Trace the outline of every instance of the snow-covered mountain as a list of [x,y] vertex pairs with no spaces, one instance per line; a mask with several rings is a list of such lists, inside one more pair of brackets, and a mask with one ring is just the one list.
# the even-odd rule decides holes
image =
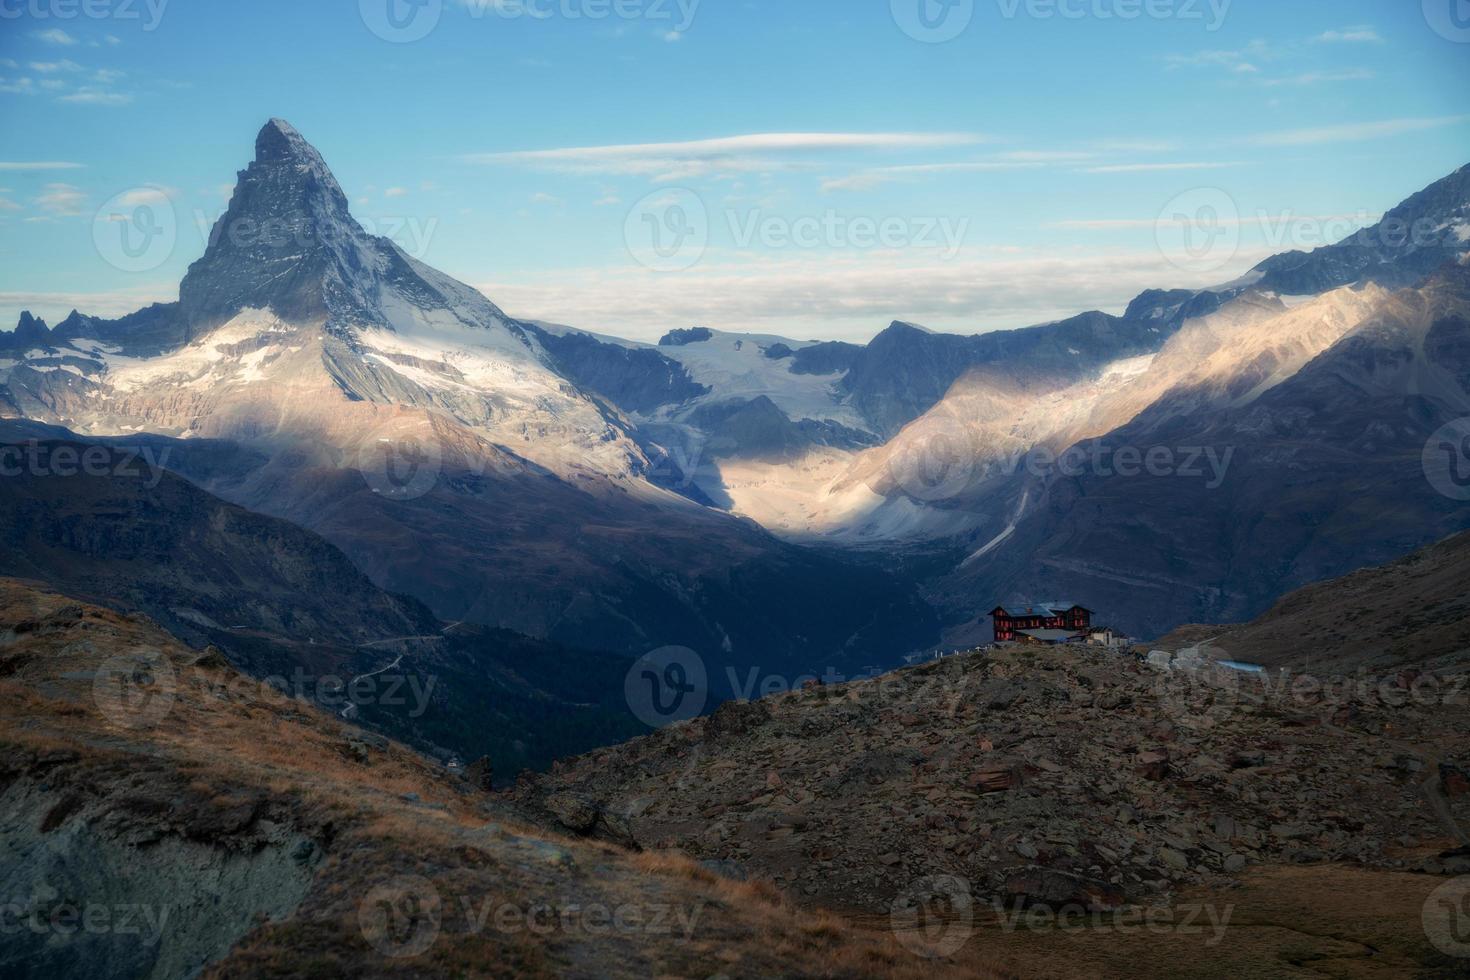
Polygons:
[[[873,640],[899,651],[929,642],[932,626],[911,588],[887,575],[783,544],[759,529],[659,485],[681,482],[627,414],[561,372],[541,330],[510,318],[479,293],[406,256],[393,242],[366,234],[320,155],[287,123],[266,124],[207,250],[182,281],[179,300],[112,321],[73,314],[53,330],[31,319],[0,353],[0,403],[12,414],[89,435],[144,434],[172,439],[172,468],[231,502],[298,523],[336,543],[380,585],[421,598],[447,620],[469,619],[579,644],[637,651],[679,643],[737,662],[785,663],[806,656],[812,665],[877,655]],[[816,622],[781,601],[833,580],[853,595]]]
[[[509,316],[483,296],[363,231],[322,157],[286,122],[269,122],[204,253],[182,281],[179,300],[111,321],[74,313],[53,329],[29,316],[0,340],[0,412],[96,435],[140,434],[177,440],[179,471],[226,499],[307,526],[340,546],[382,586],[417,595],[447,619],[469,618],[542,636],[633,650],[675,642],[739,656],[792,656],[922,643],[934,625],[913,587],[850,549],[921,549],[938,577],[928,584],[955,618],[973,613],[973,589],[1002,590],[1042,532],[1078,517],[1056,509],[1067,479],[1033,460],[1175,419],[1205,431],[1216,418],[1247,417],[1395,303],[1415,302],[1413,285],[1470,252],[1470,166],[1411,197],[1376,226],[1328,248],[1270,258],[1242,279],[1210,290],[1148,290],[1117,317],[1099,311],[1029,328],[959,337],[896,321],[865,345],[685,328],[651,345]],[[808,592],[821,623],[791,602]],[[1045,592],[1076,594],[1070,579]],[[1406,550],[1425,541],[1403,529]]]

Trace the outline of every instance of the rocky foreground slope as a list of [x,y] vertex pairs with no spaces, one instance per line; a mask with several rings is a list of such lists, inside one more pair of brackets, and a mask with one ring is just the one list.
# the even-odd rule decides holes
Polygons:
[[1459,873],[1470,871],[1470,857],[1406,857],[1401,849],[1423,845],[1439,852],[1468,842],[1470,734],[1464,668],[1429,685],[1413,675],[1374,676],[1345,689],[1283,674],[1253,675],[1226,669],[1157,670],[1135,656],[1085,648],[1008,648],[962,655],[866,681],[801,690],[749,703],[728,703],[713,714],[567,763],[520,786],[522,803],[562,826],[653,848],[676,848],[700,859],[762,876],[810,902],[878,913],[933,876],[955,876],[978,897],[1103,908],[1166,902],[1182,887],[1222,885],[1259,865],[1338,861]]
[[[1425,670],[1463,662],[1470,653],[1470,596],[1465,588],[1470,579],[1470,533],[1459,534],[1384,566],[1364,569],[1339,579],[1311,585],[1285,596],[1267,612],[1248,624],[1183,626],[1151,646],[1172,651],[1204,643],[1219,655],[1255,664],[1306,670],[1349,672],[1361,668],[1381,671],[1411,665]],[[1323,650],[1330,651],[1330,660],[1324,665]]]
[[887,934],[855,933],[833,917],[797,912],[769,887],[731,882],[682,858],[631,854],[594,842],[561,839],[515,824],[467,781],[449,778],[422,758],[240,676],[213,654],[191,651],[140,616],[126,616],[0,580],[0,875],[6,938],[0,949],[0,975],[8,977],[139,977],[466,976],[484,977],[819,976],[946,976],[916,959]]

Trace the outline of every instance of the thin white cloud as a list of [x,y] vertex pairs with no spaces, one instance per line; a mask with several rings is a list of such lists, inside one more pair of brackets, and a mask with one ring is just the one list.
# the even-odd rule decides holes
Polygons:
[[680,142],[614,145],[471,154],[460,157],[467,162],[506,165],[520,165],[575,174],[638,176],[667,181],[724,172],[747,172],[791,168],[793,155],[836,151],[903,150],[970,145],[984,141],[981,135],[962,133],[769,133]]
[[133,95],[125,93],[114,92],[88,86],[80,88],[75,91],[59,97],[57,101],[75,104],[106,106],[120,106],[130,104],[133,100]]
[[563,204],[562,200],[554,195],[543,192],[536,192],[531,196],[530,201],[533,204],[558,205]]
[[1337,71],[1320,71],[1306,72],[1291,76],[1261,79],[1259,83],[1269,88],[1285,85],[1310,85],[1350,81],[1371,80],[1377,77],[1377,73],[1368,69],[1349,69]]
[[384,192],[384,197],[389,199],[405,197],[408,193],[406,188],[396,186],[387,188]]
[[1037,169],[1046,165],[1040,161],[1006,160],[960,162],[905,165],[865,169],[842,177],[822,179],[820,186],[821,192],[870,190],[888,183],[906,181],[921,177],[945,174],[998,172]]
[[87,165],[81,163],[61,161],[36,161],[32,162],[10,161],[0,161],[0,171],[23,172],[80,169]]
[[33,70],[45,74],[61,72],[75,72],[83,70],[82,66],[70,60],[65,59],[54,62],[30,62],[29,67]]
[[58,28],[53,28],[45,30],[34,32],[34,36],[43,42],[65,46],[72,46],[78,44],[77,40],[65,31]]
[[139,310],[154,302],[168,302],[177,299],[177,286],[162,282],[129,290],[91,293],[72,292],[0,291],[0,328],[9,329],[18,319],[20,310],[27,310],[51,323],[58,322],[74,310],[90,315],[102,317],[119,317]]
[[1095,158],[1099,154],[1089,151],[1028,151],[1024,150],[1002,153],[997,155],[997,159],[1001,161],[1016,162],[1060,163],[1081,161]]
[[0,78],[0,93],[13,94],[32,95],[36,93],[37,89],[33,80],[27,76],[15,79]]
[[67,216],[74,216],[82,213],[82,209],[86,202],[87,196],[79,187],[65,183],[48,183],[42,188],[42,192],[35,200],[36,205],[42,209],[56,215]]
[[160,186],[150,186],[137,188],[126,192],[119,196],[116,201],[117,206],[121,208],[130,208],[145,205],[152,205],[156,206],[168,204],[173,199],[179,198],[181,194],[177,189]]
[[866,341],[896,318],[920,321],[938,329],[972,333],[1045,322],[1090,309],[1120,310],[1142,290],[1162,286],[1198,287],[1229,279],[1264,258],[1267,252],[1242,250],[1231,267],[1193,281],[1156,251],[1100,254],[1094,249],[1043,255],[999,248],[940,263],[891,252],[819,258],[721,261],[715,256],[680,274],[658,274],[636,267],[556,270],[531,277],[479,283],[481,290],[513,315],[569,324],[651,341],[672,327],[696,324],[735,330],[754,330],[804,338],[835,338]]
[[1246,138],[1241,142],[1259,146],[1300,146],[1368,140],[1445,127],[1470,122],[1470,115],[1439,117],[1407,118],[1280,131],[1260,134]]
[[1371,25],[1358,25],[1338,30],[1327,30],[1313,39],[1322,43],[1383,43],[1383,39]]
[[7,211],[17,211],[22,210],[22,206],[5,198],[0,198],[0,210]]
[[1255,71],[1255,62],[1273,60],[1281,53],[1276,47],[1263,40],[1254,40],[1242,49],[1219,49],[1198,51],[1190,54],[1174,54],[1166,56],[1164,60],[1169,69],[1218,67],[1234,71]]
[[1172,162],[1111,164],[1082,168],[1080,172],[1098,174],[1142,172],[1160,172],[1221,169],[1245,166],[1243,162],[1221,161],[1210,162]]
[[[1215,220],[1220,226],[1231,227],[1271,228],[1307,222],[1320,223],[1332,223],[1351,222],[1361,225],[1373,224],[1381,215],[1363,213],[1347,215],[1331,215],[1289,214],[1248,216],[1231,218],[1221,215]],[[1159,223],[1159,217],[1147,218],[1111,219],[1077,219],[1046,223],[1043,228],[1096,231],[1155,229]]]
[[1098,150],[1105,152],[1130,153],[1168,153],[1178,151],[1181,147],[1177,143],[1166,141],[1131,139],[1108,139],[1099,141],[1094,144]]

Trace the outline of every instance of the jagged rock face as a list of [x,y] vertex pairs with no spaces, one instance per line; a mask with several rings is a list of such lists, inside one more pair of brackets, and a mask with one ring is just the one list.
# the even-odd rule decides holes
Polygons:
[[12,336],[13,346],[19,349],[35,346],[45,346],[50,337],[50,332],[44,320],[34,317],[27,311],[22,311],[17,326]]
[[685,367],[656,350],[630,347],[601,341],[589,335],[573,332],[558,334],[532,326],[536,339],[551,355],[558,370],[581,386],[606,398],[625,411],[641,413],[652,412],[665,405],[676,405],[708,394],[710,389],[693,381]]
[[1294,251],[1275,256],[1258,265],[1254,271],[1264,274],[1256,286],[1292,295],[1313,294],[1365,279],[1392,288],[1407,287],[1470,251],[1470,165],[1418,192],[1388,212],[1378,224],[1355,233],[1341,242],[1309,252]]
[[258,133],[254,161],[241,173],[229,207],[213,229],[206,254],[190,268],[180,287],[180,304],[192,338],[248,309],[266,309],[291,322],[326,321],[329,326],[392,326],[393,316],[384,306],[387,292],[422,310],[449,310],[469,326],[501,326],[524,339],[519,327],[506,323],[503,314],[483,297],[412,260],[390,240],[368,235],[350,214],[347,198],[318,152],[288,123],[274,118]]
[[385,258],[350,216],[347,199],[318,153],[287,123],[272,119],[257,136],[255,161],[241,173],[228,209],[214,227],[205,257],[193,264],[181,285],[180,300],[192,334],[204,332],[246,308],[273,309],[280,317],[294,320],[327,319],[334,306],[344,314],[367,313],[373,303],[362,287],[385,271]]
[[[1118,447],[1210,450],[1220,467],[1198,456],[1195,475],[1087,472],[1067,477],[1053,474],[1029,487],[1034,504],[1002,547],[949,582],[956,594],[1050,593],[1093,596],[1088,607],[1108,610],[1108,620],[1135,635],[1157,636],[1184,622],[1240,622],[1264,612],[1284,592],[1373,563],[1382,563],[1470,526],[1470,507],[1438,490],[1426,477],[1424,454],[1433,434],[1470,413],[1470,268],[1454,265],[1419,288],[1382,295],[1350,331],[1277,384],[1248,398],[1227,384],[1221,400],[1184,387],[1160,398],[1098,442]],[[1272,373],[1252,363],[1247,366],[1247,393],[1257,391]]]
[[842,382],[857,408],[888,438],[938,403],[958,380],[974,369],[993,365],[1022,378],[1075,381],[1113,361],[1159,349],[1177,324],[1171,320],[1127,320],[1094,311],[1051,325],[965,337],[930,333],[896,321],[866,347]]

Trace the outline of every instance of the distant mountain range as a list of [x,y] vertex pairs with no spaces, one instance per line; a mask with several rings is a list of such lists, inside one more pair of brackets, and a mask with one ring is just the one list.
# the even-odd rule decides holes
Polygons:
[[[1073,595],[1115,626],[1154,636],[1185,622],[1249,619],[1290,588],[1398,556],[1470,524],[1470,508],[1431,487],[1418,460],[1431,432],[1470,413],[1465,257],[1470,251],[1470,166],[1444,178],[1341,244],[1271,257],[1238,281],[1209,290],[1149,290],[1118,316],[1095,311],[1035,327],[959,337],[896,321],[864,346],[688,327],[649,345],[507,315],[486,298],[362,230],[324,160],[289,124],[272,119],[179,299],[113,321],[74,313],[52,328],[25,313],[14,333],[0,335],[0,414],[90,437],[170,440],[169,469],[221,500],[307,529],[335,547],[380,590],[421,600],[439,622],[469,621],[563,644],[635,654],[666,645],[688,645],[720,666],[791,671],[895,664],[905,653],[985,638],[984,609],[1037,593]],[[1053,459],[1110,459],[1119,451],[1170,454],[1168,474],[1057,466]],[[238,236],[244,226],[276,229],[272,235]]]

